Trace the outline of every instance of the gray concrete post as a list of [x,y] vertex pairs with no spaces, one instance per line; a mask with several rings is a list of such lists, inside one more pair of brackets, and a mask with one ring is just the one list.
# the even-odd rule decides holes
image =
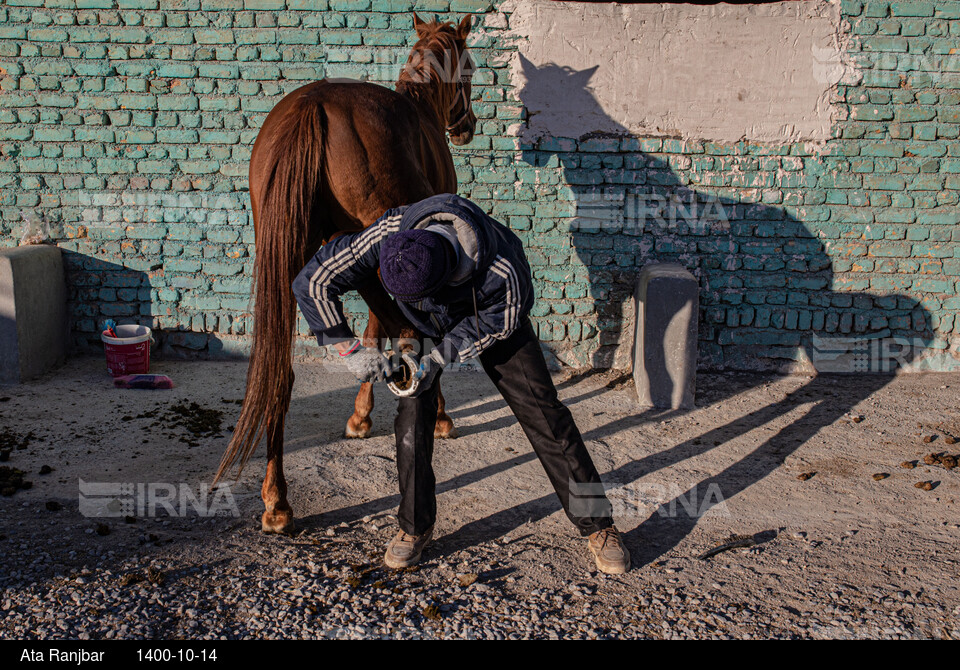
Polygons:
[[37,376],[60,364],[65,360],[69,341],[69,326],[66,302],[67,295],[61,250],[52,245],[32,245],[0,250],[0,384],[16,384]]
[[633,374],[640,404],[647,407],[675,409],[694,408],[699,308],[699,292],[697,280],[683,266],[667,263],[653,263],[642,268],[634,291],[635,337],[633,352]]

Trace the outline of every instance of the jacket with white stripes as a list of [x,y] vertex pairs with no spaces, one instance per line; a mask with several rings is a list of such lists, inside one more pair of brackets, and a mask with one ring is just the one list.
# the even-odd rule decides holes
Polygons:
[[387,235],[417,227],[448,225],[453,228],[462,254],[466,254],[471,270],[450,282],[433,295],[415,303],[397,302],[400,309],[420,332],[435,342],[445,363],[464,361],[477,356],[495,342],[507,338],[528,314],[534,301],[531,273],[520,239],[502,224],[490,217],[470,201],[452,194],[440,194],[411,205],[389,210],[372,225],[360,232],[342,235],[321,247],[293,282],[293,290],[303,314],[321,345],[354,336],[344,318],[340,296],[347,291],[358,289],[370,281],[379,281],[380,245]]

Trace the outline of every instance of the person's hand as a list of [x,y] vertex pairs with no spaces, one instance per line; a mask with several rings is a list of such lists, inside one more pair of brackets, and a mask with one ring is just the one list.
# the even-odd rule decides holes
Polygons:
[[393,371],[390,360],[381,353],[376,347],[364,347],[358,342],[347,354],[340,354],[349,371],[362,383],[384,381],[390,377]]
[[432,387],[437,376],[445,365],[437,350],[435,350],[421,359],[418,369],[413,376],[414,380],[418,383],[416,390],[410,397],[416,397]]

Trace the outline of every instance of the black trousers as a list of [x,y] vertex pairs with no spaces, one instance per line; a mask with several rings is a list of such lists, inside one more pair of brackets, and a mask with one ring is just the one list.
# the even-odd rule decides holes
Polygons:
[[[480,355],[481,364],[512,410],[545,470],[568,517],[584,536],[612,525],[611,506],[603,492],[603,485],[570,412],[559,399],[541,350],[539,341],[528,318],[508,339],[495,343]],[[434,431],[438,409],[438,383],[415,398],[400,398],[395,426],[400,493],[399,524],[402,531],[419,536],[434,524],[436,517],[435,477],[432,466]]]

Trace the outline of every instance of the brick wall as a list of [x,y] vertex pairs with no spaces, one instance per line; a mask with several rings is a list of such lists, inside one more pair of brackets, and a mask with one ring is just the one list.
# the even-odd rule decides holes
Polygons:
[[[0,245],[16,244],[22,231],[20,210],[46,212],[58,244],[69,253],[71,308],[78,347],[94,347],[102,320],[139,321],[155,327],[166,353],[212,355],[242,353],[247,346],[253,232],[246,193],[246,165],[260,123],[283,94],[322,76],[348,76],[391,84],[412,42],[410,9],[448,17],[472,11],[480,23],[472,44],[481,68],[473,80],[479,134],[469,147],[453,149],[463,194],[478,201],[523,237],[538,285],[534,318],[542,340],[571,365],[625,366],[632,284],[640,265],[653,260],[679,261],[697,274],[702,286],[701,357],[704,367],[752,368],[808,367],[812,334],[874,338],[892,335],[923,341],[927,366],[944,370],[958,365],[960,254],[960,63],[960,2],[844,0],[841,10],[849,29],[848,55],[856,66],[833,95],[840,119],[826,145],[709,142],[659,137],[555,137],[526,145],[512,135],[525,113],[510,80],[509,16],[494,3],[466,0],[5,0],[0,15]],[[347,305],[359,327],[363,304],[354,296]]]

